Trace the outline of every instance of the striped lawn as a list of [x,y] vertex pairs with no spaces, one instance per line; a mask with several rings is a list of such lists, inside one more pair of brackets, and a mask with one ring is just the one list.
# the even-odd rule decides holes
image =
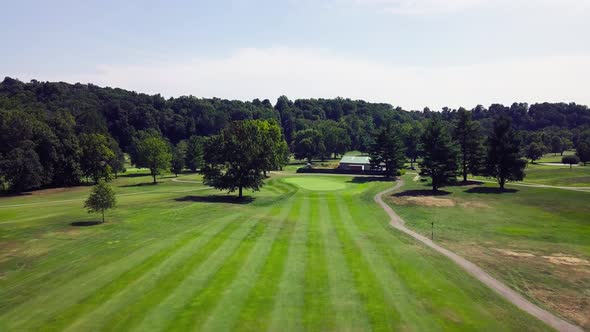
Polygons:
[[[104,225],[76,228],[69,222],[89,219],[79,205],[87,191],[83,189],[54,195],[55,204],[47,197],[22,197],[0,202],[0,330],[95,331],[293,331],[488,330],[547,330],[546,326],[516,309],[443,258],[388,227],[386,215],[372,202],[372,195],[391,184],[381,182],[353,183],[346,177],[317,177],[330,185],[323,188],[320,181],[311,186],[307,176],[303,187],[297,186],[299,177],[271,179],[249,204],[204,202],[203,198],[216,192],[209,190],[194,191],[200,185],[167,181],[157,186],[119,187],[119,208],[109,215],[110,221]],[[142,177],[120,181],[141,181]],[[43,203],[32,209],[30,203]]]

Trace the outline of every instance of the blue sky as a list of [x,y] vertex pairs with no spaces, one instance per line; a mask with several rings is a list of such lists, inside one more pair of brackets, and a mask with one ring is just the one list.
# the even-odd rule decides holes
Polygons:
[[394,104],[409,109],[472,106],[476,104],[552,101],[590,103],[590,0],[296,0],[274,1],[263,0],[203,1],[57,1],[2,1],[0,16],[4,27],[0,32],[3,47],[0,53],[0,75],[16,77],[26,81],[31,79],[91,83],[171,96],[190,94],[197,96],[244,99],[267,98],[273,100],[282,94],[295,98],[340,96]]

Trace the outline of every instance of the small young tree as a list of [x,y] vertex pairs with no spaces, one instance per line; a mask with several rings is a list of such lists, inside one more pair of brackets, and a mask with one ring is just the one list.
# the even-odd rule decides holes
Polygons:
[[527,146],[526,151],[525,153],[527,158],[531,160],[533,163],[537,160],[541,158],[543,155],[545,150],[543,146],[539,143],[537,142],[533,142]]
[[106,222],[105,221],[105,212],[106,210],[114,208],[116,204],[116,200],[114,190],[103,180],[99,180],[98,184],[93,187],[89,197],[85,202],[84,207],[88,209],[88,213],[102,213],[102,223]]
[[574,155],[569,155],[567,156],[562,157],[562,163],[565,164],[569,164],[571,169],[573,165],[576,165],[580,163],[580,158]]

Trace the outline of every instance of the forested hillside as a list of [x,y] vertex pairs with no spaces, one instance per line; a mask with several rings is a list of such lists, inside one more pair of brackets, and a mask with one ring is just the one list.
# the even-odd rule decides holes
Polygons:
[[[351,150],[368,151],[373,143],[374,133],[391,123],[399,123],[407,146],[406,152],[411,160],[419,155],[418,137],[424,120],[439,115],[446,124],[456,121],[458,110],[444,109],[440,111],[407,111],[389,104],[339,98],[333,99],[300,99],[293,101],[282,95],[274,105],[267,99],[248,102],[215,98],[210,99],[187,96],[166,99],[159,95],[148,95],[115,88],[104,88],[89,84],[75,84],[32,81],[28,84],[8,77],[0,85],[0,183],[4,189],[20,191],[42,187],[75,185],[84,177],[96,177],[96,165],[87,165],[89,156],[100,154],[97,164],[110,166],[112,172],[122,171],[123,152],[133,153],[135,141],[143,131],[162,136],[171,147],[199,141],[199,137],[216,135],[232,121],[251,119],[273,120],[280,124],[285,138],[296,157],[310,156],[323,158]],[[470,113],[485,131],[491,131],[493,119],[503,115],[509,117],[515,129],[521,132],[523,148],[535,143],[545,150],[557,153],[575,147],[590,127],[590,111],[587,106],[561,103],[545,103],[531,105],[516,103],[510,106],[492,105],[488,108],[477,106]],[[193,162],[192,169],[198,168]]]

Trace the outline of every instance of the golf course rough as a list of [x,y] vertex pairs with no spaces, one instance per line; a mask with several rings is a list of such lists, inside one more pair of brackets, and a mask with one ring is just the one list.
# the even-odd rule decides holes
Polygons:
[[[184,331],[189,330],[212,331],[226,330],[249,331],[312,331],[469,330],[474,331],[549,330],[547,326],[520,311],[439,255],[389,227],[387,215],[371,200],[374,195],[392,183],[356,181],[349,177],[298,176],[270,179],[260,192],[253,194],[254,199],[241,204],[219,198],[219,193],[199,184],[164,181],[156,186],[135,187],[128,184],[149,181],[149,177],[121,178],[115,181],[119,206],[109,214],[106,224],[88,227],[72,227],[69,223],[90,218],[81,207],[86,190],[42,196],[18,197],[0,201],[0,245],[3,249],[0,258],[0,328],[4,331],[36,330],[61,331]],[[32,209],[29,203],[41,203]]]

